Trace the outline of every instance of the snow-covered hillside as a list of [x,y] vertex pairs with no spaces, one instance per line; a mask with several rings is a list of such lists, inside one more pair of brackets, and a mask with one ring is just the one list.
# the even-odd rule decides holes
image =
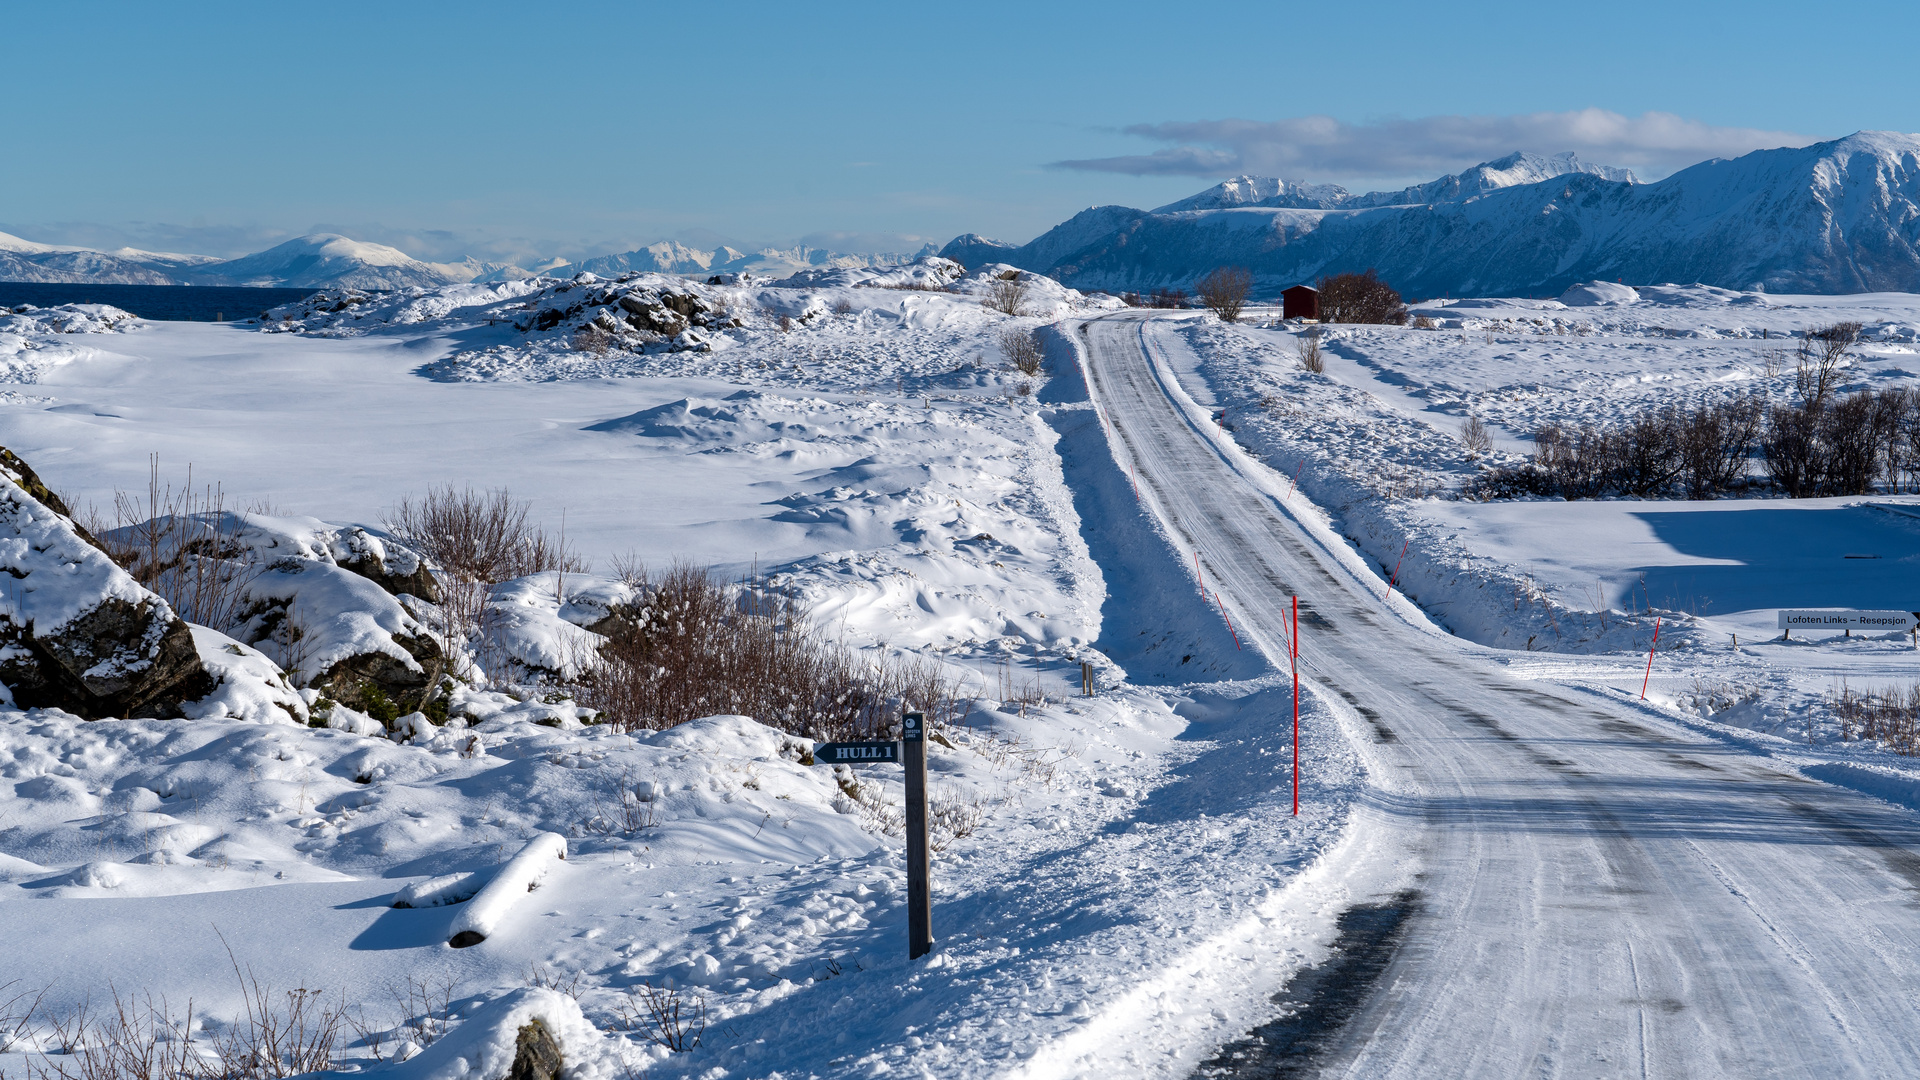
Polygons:
[[1410,295],[1555,295],[1579,281],[1698,282],[1729,288],[1828,293],[1920,289],[1920,135],[1862,131],[1845,139],[1701,163],[1653,184],[1633,183],[1629,174],[1560,157],[1514,156],[1401,192],[1337,199],[1338,193],[1243,177],[1152,214],[1115,206],[1086,211],[1025,246],[1011,249],[971,236],[958,239],[942,253],[969,264],[987,255],[1084,289],[1139,290],[1168,286],[1185,288],[1218,265],[1242,265],[1254,270],[1257,290],[1269,294],[1328,273],[1376,268],[1392,284]]
[[470,280],[492,269],[478,264],[434,264],[417,260],[392,247],[358,241],[336,234],[321,233],[299,237],[262,252],[200,268],[203,275],[241,285],[321,288],[330,286],[365,289],[387,289],[436,286]]

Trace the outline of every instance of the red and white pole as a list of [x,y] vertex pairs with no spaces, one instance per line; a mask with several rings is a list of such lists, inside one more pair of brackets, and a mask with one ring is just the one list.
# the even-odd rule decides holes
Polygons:
[[1657,616],[1652,645],[1650,649],[1646,672],[1643,678],[1643,688],[1640,700],[1645,700],[1655,650],[1657,650],[1657,643],[1660,625],[1660,617]]
[[1293,682],[1293,815],[1298,816],[1300,774],[1299,751],[1299,685],[1298,666],[1299,644],[1298,617],[1298,598],[1296,594],[1292,599],[1292,630],[1290,647]]

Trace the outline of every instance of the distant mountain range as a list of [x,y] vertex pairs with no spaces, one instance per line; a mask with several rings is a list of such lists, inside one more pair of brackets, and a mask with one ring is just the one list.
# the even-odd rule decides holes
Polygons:
[[1401,191],[1353,195],[1337,186],[1243,175],[1152,212],[1117,206],[1091,207],[1025,245],[1008,245],[969,233],[950,242],[940,253],[973,268],[989,262],[1008,263],[1078,288],[1117,291],[1188,287],[1217,266],[1247,266],[1260,296],[1330,273],[1372,269],[1409,296],[1553,295],[1580,281],[1616,279],[1632,283],[1680,282],[1782,292],[1920,291],[1920,135],[1864,131],[1835,141],[1700,163],[1654,183],[1641,183],[1627,170],[1587,164],[1567,153],[1553,157],[1517,154]]
[[669,241],[624,253],[570,263],[556,259],[528,270],[511,264],[481,262],[470,258],[453,264],[420,261],[393,247],[323,233],[300,237],[258,253],[230,260],[200,255],[150,252],[129,248],[106,252],[70,246],[41,244],[0,232],[0,281],[63,283],[272,286],[302,288],[348,287],[377,290],[526,278],[541,273],[565,277],[584,271],[612,277],[630,271],[688,274],[752,272],[781,278],[802,270],[902,265],[934,250],[932,244],[913,254],[843,254],[816,248],[766,249],[750,253],[724,246],[708,252]]

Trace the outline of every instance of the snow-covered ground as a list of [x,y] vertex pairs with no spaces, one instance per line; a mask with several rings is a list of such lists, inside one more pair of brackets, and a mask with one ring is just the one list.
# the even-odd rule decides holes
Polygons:
[[[1072,468],[1112,490],[1125,481],[1099,444],[1069,348],[1045,330],[1053,378],[1011,370],[998,335],[1036,325],[981,306],[985,275],[954,292],[877,287],[872,274],[842,273],[804,287],[702,289],[743,318],[706,346],[582,352],[568,346],[584,315],[548,333],[515,331],[501,311],[521,311],[538,289],[516,282],[402,295],[346,326],[329,312],[263,326],[115,323],[31,326],[16,316],[21,352],[61,362],[36,364],[0,418],[0,436],[76,508],[144,489],[152,454],[166,480],[220,485],[228,506],[278,516],[377,525],[403,499],[439,485],[506,486],[604,572],[616,557],[759,570],[810,600],[823,626],[866,650],[913,650],[938,659],[977,704],[933,754],[938,950],[929,965],[905,962],[899,770],[887,765],[857,773],[798,764],[808,745],[743,718],[715,718],[651,735],[579,727],[570,708],[462,690],[455,721],[403,744],[349,731],[226,721],[84,721],[57,712],[9,715],[0,723],[0,930],[17,988],[50,986],[36,1034],[11,1049],[50,1049],[59,1040],[45,1022],[111,990],[193,1001],[211,1036],[242,1010],[231,959],[274,988],[342,993],[381,1031],[395,1031],[384,1054],[418,1035],[420,985],[456,1016],[529,981],[564,985],[596,1026],[618,1032],[643,983],[697,997],[708,1021],[702,1050],[673,1056],[635,1033],[612,1038],[596,1060],[701,1075],[873,1071],[909,1052],[933,1070],[966,1076],[1032,1053],[1086,1023],[1104,1001],[1140,993],[1141,970],[1178,969],[1197,942],[1280,934],[1304,958],[1322,939],[1345,893],[1286,890],[1340,836],[1360,760],[1310,700],[1308,746],[1323,764],[1307,781],[1307,814],[1285,815],[1285,792],[1270,783],[1285,752],[1272,682],[1174,685],[1158,690],[1125,682],[1133,661],[1151,684],[1188,683],[1176,673],[1260,673],[1258,661],[1229,661],[1230,637],[1137,507],[1119,524],[1083,521],[1058,446],[1073,443]],[[568,857],[483,945],[456,951],[445,943],[458,909],[388,905],[409,883],[462,873],[480,880],[542,832],[568,837]],[[1100,313],[1103,305],[1035,281],[1027,299],[1045,316]],[[1116,590],[1088,546],[1126,547],[1139,562]],[[1114,633],[1115,603],[1154,596],[1136,642]],[[1246,982],[1235,1017],[1258,1020],[1258,979]],[[1097,696],[1077,697],[1083,661],[1096,673]]]
[[[1595,661],[1515,659],[1516,666],[1638,691],[1657,616],[1662,626],[1648,695],[1685,714],[1766,734],[1760,745],[1821,761],[1871,762],[1870,769],[1920,777],[1907,758],[1872,744],[1844,742],[1824,700],[1842,687],[1903,690],[1920,678],[1920,656],[1908,635],[1779,634],[1780,608],[1920,610],[1920,496],[1901,494],[1798,500],[1774,497],[1689,501],[1517,499],[1474,502],[1459,493],[1484,464],[1517,462],[1540,424],[1617,423],[1647,408],[1717,402],[1741,392],[1786,401],[1793,395],[1793,336],[1848,319],[1865,326],[1844,370],[1841,392],[1920,384],[1920,295],[1790,296],[1671,285],[1630,288],[1597,283],[1572,289],[1563,300],[1465,299],[1415,305],[1432,327],[1322,326],[1324,375],[1299,366],[1300,327],[1258,310],[1233,327],[1199,314],[1159,323],[1149,338],[1199,402],[1224,410],[1238,438],[1328,511],[1350,542],[1443,626],[1460,636],[1506,649],[1592,655]],[[1483,417],[1495,436],[1494,450],[1475,459],[1460,437],[1468,415]],[[1913,806],[1920,787],[1887,787]]]
[[[496,1028],[539,1004],[589,1075],[941,1075],[1185,1074],[1222,1036],[1265,1021],[1266,994],[1325,950],[1352,885],[1329,869],[1369,857],[1349,815],[1369,785],[1367,740],[1310,692],[1305,701],[1303,815],[1287,814],[1287,682],[1238,640],[1115,462],[1074,360],[1073,325],[1112,306],[1035,278],[1017,319],[982,306],[1003,266],[964,275],[931,264],[709,286],[648,279],[458,285],[280,311],[263,326],[126,323],[103,311],[0,320],[0,439],[78,508],[145,487],[152,454],[166,478],[221,485],[229,507],[376,527],[400,500],[443,484],[507,487],[604,574],[620,556],[766,574],[798,591],[850,645],[935,658],[978,699],[965,724],[934,746],[936,954],[907,965],[897,767],[841,771],[801,764],[809,745],[744,717],[715,717],[650,735],[579,726],[569,704],[462,690],[457,721],[405,743],[339,730],[221,721],[83,721],[55,712],[0,715],[0,982],[48,992],[43,1019],[118,990],[192,1001],[214,1036],[242,1009],[233,962],[270,985],[344,995],[394,1047],[422,1039],[421,1003]],[[1815,776],[1913,806],[1920,772],[1880,746],[1841,742],[1819,701],[1834,686],[1910,681],[1916,657],[1906,638],[1767,641],[1779,606],[1908,607],[1920,507],[1912,497],[1810,501],[1472,503],[1444,497],[1476,470],[1457,434],[1468,411],[1494,422],[1501,456],[1523,452],[1534,424],[1620,417],[1646,404],[1787,387],[1766,356],[1791,331],[1853,317],[1870,325],[1848,388],[1910,380],[1920,299],[1897,296],[1797,298],[1658,287],[1577,307],[1537,301],[1455,301],[1424,306],[1437,328],[1330,328],[1324,377],[1297,371],[1294,328],[1178,315],[1149,324],[1147,344],[1246,446],[1297,483],[1300,513],[1337,530],[1444,628],[1514,652],[1509,667],[1534,679],[1635,691],[1656,615],[1664,620],[1651,697],[1679,720]],[[474,948],[447,946],[460,906],[390,907],[408,885],[466,896],[540,833],[565,836],[568,856]],[[707,1010],[701,1048],[673,1055],[624,1022],[646,984]],[[496,1052],[473,1029],[416,1058],[415,1073],[460,1077]],[[659,305],[614,294],[644,288],[700,298],[703,322],[669,333],[634,328]],[[1047,373],[1010,370],[997,336],[1039,326]],[[60,1040],[46,1025],[0,1058],[8,1073]],[[1082,662],[1093,665],[1098,693],[1077,697]],[[346,1059],[368,1068],[373,1050],[356,1036]]]

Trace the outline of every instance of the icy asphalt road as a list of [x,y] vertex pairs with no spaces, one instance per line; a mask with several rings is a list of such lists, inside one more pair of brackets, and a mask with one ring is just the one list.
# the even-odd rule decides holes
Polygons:
[[1355,850],[1401,852],[1414,870],[1392,887],[1418,893],[1397,947],[1362,1004],[1291,1056],[1244,1044],[1238,1076],[1884,1076],[1920,1074],[1920,824],[1910,812],[1802,777],[1681,727],[1609,691],[1519,680],[1502,670],[1498,654],[1439,633],[1397,596],[1383,603],[1381,582],[1309,513],[1290,512],[1285,480],[1240,453],[1152,360],[1153,322],[1133,316],[1093,320],[1085,328],[1091,394],[1108,419],[1120,462],[1134,466],[1144,495],[1182,547],[1199,551],[1208,586],[1219,588],[1243,633],[1283,665],[1288,597],[1301,594],[1303,678],[1372,733],[1372,792],[1355,828],[1381,830],[1383,842]]

